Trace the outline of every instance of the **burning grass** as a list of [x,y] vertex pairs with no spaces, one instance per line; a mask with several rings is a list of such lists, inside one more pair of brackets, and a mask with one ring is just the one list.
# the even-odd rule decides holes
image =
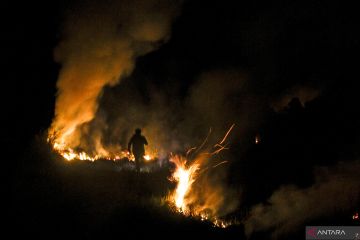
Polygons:
[[[185,156],[177,155],[171,155],[169,160],[165,161],[165,165],[157,159],[149,154],[144,157],[145,163],[141,170],[147,172],[162,169],[169,169],[174,168],[170,175],[164,178],[169,179],[171,183],[176,185],[173,189],[167,188],[169,193],[166,198],[167,204],[173,209],[187,217],[192,217],[204,221],[212,222],[213,226],[224,228],[234,223],[220,219],[230,211],[222,207],[225,203],[228,192],[221,185],[212,183],[213,179],[214,168],[219,168],[228,161],[214,159],[222,151],[227,149],[226,140],[228,136],[234,127],[234,125],[232,125],[220,142],[209,148],[208,140],[211,130],[203,143],[197,148],[193,148],[188,151]],[[91,156],[84,152],[74,150],[56,142],[53,138],[49,137],[48,142],[52,145],[52,149],[68,161],[73,161],[77,160],[93,162],[100,167],[102,162],[104,167],[106,160],[112,160],[115,171],[124,170],[129,170],[134,168],[133,159],[127,151],[115,153],[104,152],[104,154]],[[236,207],[236,203],[231,203],[230,209]]]
[[[115,161],[119,160],[126,159],[133,161],[135,160],[134,156],[127,151],[128,150],[117,150],[113,152],[108,151],[102,148],[102,151],[94,154],[90,154],[84,151],[80,150],[76,150],[70,147],[68,147],[66,143],[58,141],[55,136],[56,134],[49,133],[47,140],[48,143],[52,145],[53,150],[63,157],[65,160],[69,161],[76,160],[80,160],[84,161],[85,160],[93,162],[97,160],[110,160]],[[147,149],[147,153],[144,157],[144,159],[147,163],[157,158],[157,151],[152,149]],[[120,149],[120,147],[116,148]]]
[[[234,221],[225,221],[220,218],[224,216],[231,210],[236,207],[237,203],[229,200],[225,197],[232,194],[218,183],[218,181],[214,182],[213,170],[218,167],[227,162],[228,161],[217,161],[214,159],[222,150],[227,149],[225,142],[227,138],[234,126],[233,124],[225,135],[223,139],[212,147],[211,151],[201,150],[205,147],[208,137],[204,141],[199,148],[193,148],[188,151],[186,157],[179,155],[175,155],[171,156],[170,161],[175,165],[175,169],[170,177],[170,181],[176,182],[176,188],[167,196],[169,204],[175,207],[176,211],[181,213],[187,216],[191,216],[199,219],[203,221],[208,221],[212,222],[214,226],[218,227],[225,228],[235,223]],[[224,206],[226,200],[230,207],[231,208],[225,210]]]

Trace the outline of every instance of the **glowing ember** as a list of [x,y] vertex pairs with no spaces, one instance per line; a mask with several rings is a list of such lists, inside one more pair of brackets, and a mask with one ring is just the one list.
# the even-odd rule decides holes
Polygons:
[[258,133],[255,137],[255,144],[259,144],[261,140],[259,135]]

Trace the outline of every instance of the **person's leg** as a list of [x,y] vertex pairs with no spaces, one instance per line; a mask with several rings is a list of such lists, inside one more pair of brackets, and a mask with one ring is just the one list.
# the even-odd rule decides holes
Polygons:
[[140,169],[143,165],[144,159],[142,154],[141,156],[140,154],[139,161],[139,163]]
[[136,171],[139,172],[140,172],[140,157],[136,155],[135,156],[135,161]]

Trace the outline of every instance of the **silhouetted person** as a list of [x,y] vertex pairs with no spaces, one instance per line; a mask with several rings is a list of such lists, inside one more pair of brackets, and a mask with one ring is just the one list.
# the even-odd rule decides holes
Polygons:
[[144,145],[148,145],[148,143],[146,139],[142,134],[141,136],[141,129],[137,128],[135,131],[135,133],[131,138],[128,144],[128,151],[131,153],[129,154],[133,153],[135,158],[136,170],[139,171],[140,171],[140,167],[143,161],[143,158],[145,154],[145,150]]

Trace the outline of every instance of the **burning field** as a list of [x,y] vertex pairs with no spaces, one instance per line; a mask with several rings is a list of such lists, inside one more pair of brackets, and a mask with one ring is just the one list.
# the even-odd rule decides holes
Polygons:
[[[155,50],[170,37],[170,26],[179,13],[181,6],[181,0],[176,3],[165,1],[123,1],[118,7],[99,5],[99,9],[92,9],[85,6],[77,18],[76,24],[72,21],[73,15],[67,16],[70,23],[65,24],[64,31],[67,36],[56,48],[55,57],[62,65],[57,83],[58,93],[55,105],[55,116],[48,132],[47,140],[55,152],[68,161],[88,161],[93,162],[101,160],[120,162],[136,162],[134,157],[124,145],[111,140],[105,143],[106,138],[104,128],[109,128],[100,110],[99,96],[103,94],[105,87],[116,85],[133,71],[136,59]],[[235,126],[233,124],[220,142],[215,144],[210,142],[209,135],[200,147],[194,147],[187,151],[186,156],[171,153],[184,151],[185,144],[193,144],[189,142],[182,142],[182,137],[190,138],[186,133],[178,138],[165,133],[151,132],[163,127],[166,132],[170,132],[167,125],[163,125],[157,119],[163,115],[158,111],[150,113],[154,119],[146,120],[150,112],[140,111],[142,106],[135,103],[130,103],[129,110],[136,111],[137,116],[134,122],[128,122],[124,125],[117,123],[118,133],[112,137],[120,138],[130,125],[134,128],[137,120],[141,126],[146,122],[145,133],[152,142],[143,157],[145,165],[139,170],[144,171],[152,171],[148,166],[155,162],[159,165],[173,165],[174,169],[169,179],[177,186],[165,198],[167,203],[174,207],[176,211],[187,216],[197,217],[201,220],[211,222],[217,227],[225,228],[231,223],[220,219],[236,208],[237,200],[230,199],[231,190],[227,191],[217,179],[209,174],[214,174],[214,168],[221,169],[228,161],[216,157],[221,151],[226,149],[225,140]],[[88,13],[101,15],[101,24],[88,18]],[[177,142],[178,147],[169,146],[169,142]],[[131,115],[125,110],[123,114],[125,119]],[[117,24],[122,24],[123,29],[117,29]],[[127,133],[122,141],[130,138]],[[129,93],[131,90],[125,84],[125,88]],[[89,37],[93,37],[93,41],[86,41]],[[161,109],[164,113],[171,110]],[[155,8],[158,4],[162,8]],[[82,42],[81,48],[77,45]],[[123,8],[130,11],[122,11]],[[140,19],[135,18],[140,15]],[[213,147],[209,148],[210,143]]]
[[[350,80],[357,77],[356,64],[345,60],[355,38],[351,36],[353,20],[337,6],[329,4],[277,3],[270,7],[267,2],[256,4],[238,1],[226,4],[221,2],[170,0],[78,0],[74,1],[57,1],[40,15],[39,5],[27,6],[34,11],[22,10],[12,32],[20,43],[7,51],[18,54],[15,60],[17,66],[7,75],[21,87],[20,102],[11,112],[21,112],[15,128],[7,127],[4,139],[10,158],[15,160],[10,182],[11,202],[7,210],[13,238],[19,237],[95,239],[189,238],[208,239],[304,239],[305,226],[359,225],[360,187],[360,125],[356,117],[359,113],[357,97],[358,83]],[[24,35],[35,37],[29,41],[30,54],[22,47]],[[24,86],[17,81],[26,78]]]
[[[220,142],[209,148],[208,140],[211,130],[203,143],[198,147],[194,147],[188,150],[185,156],[178,154],[170,154],[168,159],[159,160],[158,156],[148,154],[144,156],[144,163],[139,171],[148,172],[169,170],[171,175],[167,177],[169,181],[175,183],[175,188],[169,192],[167,196],[157,200],[159,204],[165,203],[174,211],[186,216],[190,216],[201,221],[206,221],[212,223],[214,227],[225,228],[235,223],[234,219],[230,220],[220,219],[237,207],[238,201],[234,192],[224,189],[219,179],[214,178],[211,174],[218,172],[216,168],[220,168],[229,161],[219,161],[222,151],[228,149],[225,143],[228,136],[235,125],[233,124]],[[108,161],[116,163],[114,166],[117,171],[130,170],[135,171],[134,156],[127,151],[122,152],[113,158],[100,156],[98,155],[91,157],[84,152],[77,153],[71,149],[66,149],[59,147],[57,143],[48,139],[48,143],[52,144],[53,151],[58,154],[66,161],[85,161],[89,162],[102,161]]]

